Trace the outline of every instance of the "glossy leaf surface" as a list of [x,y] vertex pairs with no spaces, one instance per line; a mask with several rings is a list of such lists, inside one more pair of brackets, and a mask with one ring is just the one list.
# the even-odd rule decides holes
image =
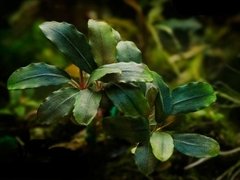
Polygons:
[[71,24],[65,23],[67,22],[61,22],[52,21],[48,22],[44,22],[39,26],[40,28],[47,38],[55,44],[61,52],[71,58],[72,62],[76,65],[81,69],[88,73],[91,73],[97,66],[93,58],[90,45],[88,43],[84,35],[80,32]]
[[20,68],[13,73],[12,74],[9,78],[8,81],[8,89],[12,90],[17,89],[35,88],[43,86],[56,85],[60,85],[68,83],[70,80],[70,76],[64,71],[54,66],[43,63],[33,63],[25,67]]
[[174,144],[176,149],[182,153],[186,155],[196,157],[198,158],[211,157],[218,155],[220,150],[219,144],[214,139],[198,134],[191,133],[187,133],[185,134],[173,134]]
[[192,82],[185,85],[175,88],[172,92],[172,100],[173,108],[171,114],[175,114],[193,112],[204,108],[215,102],[216,98],[216,95],[213,89],[209,84],[202,82]]
[[59,90],[54,92],[49,96],[46,99],[40,106],[38,110],[38,122],[44,124],[51,124],[55,123],[61,119],[69,114],[73,108],[75,101],[75,97],[79,92],[79,90],[75,88],[63,88]]
[[74,118],[75,116],[75,121],[81,125],[86,125],[90,124],[93,119],[96,115],[98,111],[98,109],[101,99],[101,93],[94,92],[87,89],[83,89],[85,90],[80,90],[76,96],[75,97],[75,102],[73,112]]

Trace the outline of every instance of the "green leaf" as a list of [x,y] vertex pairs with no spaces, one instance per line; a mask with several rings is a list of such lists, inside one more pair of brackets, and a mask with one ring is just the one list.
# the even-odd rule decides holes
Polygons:
[[157,159],[155,157],[152,152],[152,149],[149,143],[145,143],[144,145],[138,145],[136,150],[135,153],[135,162],[138,167],[138,168],[143,174],[147,175],[151,174],[154,170],[155,167],[157,163]]
[[211,157],[216,156],[219,154],[220,148],[218,142],[211,138],[198,134],[191,133],[188,133],[184,134],[173,134],[174,144],[176,149],[182,153],[186,155],[195,157],[200,158]]
[[145,86],[145,97],[146,97],[149,104],[151,108],[154,107],[156,98],[158,94],[158,92],[154,85],[151,83],[146,83]]
[[162,160],[160,161],[165,161],[169,159],[170,158],[172,154],[174,149],[174,145],[172,136],[170,134],[163,132],[153,132],[152,136],[150,138],[150,142],[153,152],[153,153],[157,159]]
[[148,141],[149,137],[149,127],[148,120],[144,118],[140,117],[136,118],[123,116],[118,116],[114,117],[107,117],[103,119],[103,126],[106,132],[111,135],[118,138],[127,140],[128,141],[134,143],[140,142],[144,142]]
[[102,66],[100,67],[94,71],[93,72],[90,77],[88,81],[88,85],[89,85],[96,81],[102,79],[100,78],[106,77],[106,75],[114,76],[115,75],[120,74],[122,73],[121,69],[117,68],[114,68],[107,66],[108,67]]
[[8,87],[9,90],[22,89],[31,88],[35,88],[43,86],[56,85],[60,85],[68,83],[70,80],[70,76],[64,71],[54,66],[43,63],[33,63],[25,67],[20,68],[14,72],[12,74],[9,78],[7,83]]
[[193,112],[204,108],[208,106],[216,100],[216,95],[213,89],[209,84],[202,82],[192,82],[185,85],[177,87],[177,88],[172,91],[172,98],[173,108],[171,114],[177,114],[182,113]]
[[116,31],[109,25],[105,22],[101,21],[98,21],[90,19],[88,22],[89,37],[90,43],[95,60],[98,65],[99,66],[116,62],[116,46],[119,40],[120,40],[120,36],[118,32]]
[[129,41],[119,41],[116,47],[117,53],[117,61],[120,62],[131,62],[141,63],[142,61],[142,56],[141,52],[133,42]]
[[75,101],[73,112],[74,117],[76,122],[81,125],[86,125],[90,124],[93,119],[96,115],[98,111],[98,109],[101,99],[101,93],[94,92],[87,89],[83,89],[85,90],[80,90],[76,96],[75,97],[76,100]]
[[126,115],[129,116],[133,117],[140,116],[146,117],[149,115],[150,109],[149,105],[141,90],[139,88],[131,86],[126,86],[114,85],[107,89],[106,88],[106,93],[109,98],[118,109]]
[[73,108],[75,101],[75,97],[79,92],[79,90],[75,88],[63,88],[59,90],[54,92],[49,96],[46,99],[40,106],[38,110],[38,122],[44,124],[53,124],[65,116],[66,116],[70,113]]
[[170,90],[166,83],[165,83],[160,75],[153,71],[152,70],[153,83],[156,87],[158,91],[158,92],[155,103],[155,118],[157,122],[161,122],[165,117],[171,113],[172,109],[172,99]]
[[[97,80],[101,80],[104,82],[120,82],[124,83],[133,82],[151,82],[153,79],[150,71],[146,65],[142,64],[138,64],[134,62],[118,62],[120,63],[116,63],[104,65],[95,70],[91,75],[88,84],[90,84]],[[111,74],[111,76],[106,77],[106,75],[108,75]]]
[[58,22],[52,21],[50,22],[45,22],[43,23],[39,26],[42,31],[48,39],[54,43],[58,48],[59,50],[70,58],[71,58],[72,62],[80,68],[88,73],[91,73],[97,66],[93,58],[90,45],[88,43],[84,35],[80,32],[71,24],[69,24],[65,22]]

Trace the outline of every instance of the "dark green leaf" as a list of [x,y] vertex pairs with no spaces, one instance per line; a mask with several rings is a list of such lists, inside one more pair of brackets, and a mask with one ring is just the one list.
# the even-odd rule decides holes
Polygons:
[[117,61],[120,62],[131,62],[141,63],[142,61],[142,56],[141,52],[133,42],[129,41],[121,41],[117,44],[116,48],[117,52]]
[[40,106],[38,110],[38,122],[44,124],[56,123],[59,120],[65,116],[67,116],[73,108],[75,101],[75,96],[78,95],[79,91],[78,89],[74,88],[63,88],[59,90],[54,92],[48,97],[46,99]]
[[186,155],[201,158],[208,157],[212,157],[218,155],[220,150],[219,144],[213,139],[199,134],[189,133],[185,134],[173,134],[174,144],[176,149],[182,153]]
[[59,85],[69,83],[70,79],[69,75],[64,71],[54,66],[43,63],[34,63],[24,67],[20,68],[17,70],[9,77],[8,82],[8,89],[13,90],[18,89],[35,88],[43,86],[55,85]]
[[146,99],[140,89],[135,87],[130,86],[126,86],[114,85],[113,86],[107,89],[106,88],[106,93],[109,98],[118,109],[126,115],[134,117],[139,116],[147,117],[149,115],[150,109],[149,105]]
[[169,159],[170,158],[172,154],[174,149],[174,145],[172,137],[170,134],[163,132],[153,132],[152,136],[150,138],[150,142],[153,152],[153,153],[157,159],[162,160],[160,161],[165,161]]
[[114,30],[111,26],[106,23],[102,21],[97,21],[90,19],[88,22],[88,26],[90,43],[95,60],[98,65],[99,66],[116,62],[116,46],[119,40],[120,40],[120,36],[118,32]]
[[178,87],[172,91],[172,98],[173,108],[171,114],[185,113],[189,112],[193,112],[204,108],[208,106],[216,100],[216,95],[213,89],[209,84],[202,82],[192,82],[185,85]]
[[[105,82],[121,82],[125,83],[132,82],[151,82],[153,79],[150,71],[147,66],[143,64],[139,64],[132,62],[118,62],[120,63],[116,63],[104,65],[100,67],[93,72],[90,77],[89,84],[96,80],[101,80]],[[108,74],[111,74],[111,76],[107,78],[106,78],[104,77]],[[114,76],[112,75],[113,73],[114,75]]]
[[74,64],[78,66],[81,69],[87,72],[87,73],[91,73],[97,67],[96,63],[95,63],[92,55],[90,46],[87,41],[84,35],[80,32],[72,25],[65,22],[61,22],[61,23],[53,21],[49,22],[44,22],[44,23],[40,25],[40,28],[47,38],[55,44],[61,52],[70,57]]
[[74,97],[76,98],[73,111],[73,114],[77,123],[78,123],[81,125],[86,125],[90,124],[90,123],[96,115],[98,111],[98,109],[101,99],[101,93],[93,92],[87,89],[83,89],[85,90],[80,90],[76,96]]
[[160,75],[153,71],[150,73],[152,73],[153,79],[153,83],[156,87],[158,91],[158,92],[155,103],[155,118],[157,122],[161,122],[165,117],[171,113],[172,109],[172,101],[170,89],[168,87],[166,83],[165,83]]
[[152,152],[152,149],[149,143],[145,143],[144,145],[138,145],[135,154],[135,162],[138,167],[138,168],[143,174],[147,175],[151,174],[154,170],[155,167],[157,163],[157,159],[155,157]]
[[133,143],[142,142],[146,142],[149,138],[149,127],[148,120],[144,118],[140,117],[136,118],[121,116],[119,116],[114,117],[107,117],[103,119],[103,126],[106,131],[106,132],[115,137],[119,137],[118,138],[127,140]]

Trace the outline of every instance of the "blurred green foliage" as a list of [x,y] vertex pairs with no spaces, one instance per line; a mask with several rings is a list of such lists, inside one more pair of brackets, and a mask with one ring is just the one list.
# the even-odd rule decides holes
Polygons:
[[[0,10],[1,14],[0,23],[0,90],[1,94],[0,101],[0,146],[4,148],[0,152],[1,161],[8,159],[12,161],[18,161],[23,160],[40,162],[44,160],[49,161],[50,154],[59,148],[75,150],[85,150],[85,155],[90,155],[94,152],[86,153],[90,145],[97,149],[95,158],[108,149],[110,157],[104,156],[105,165],[91,175],[93,176],[101,174],[101,177],[111,179],[132,179],[130,178],[145,179],[142,175],[134,171],[130,153],[125,147],[125,142],[118,141],[114,143],[110,140],[106,141],[104,134],[97,137],[93,134],[102,129],[84,131],[79,127],[66,120],[65,125],[61,124],[51,127],[38,127],[34,126],[35,111],[41,101],[52,89],[45,91],[41,89],[22,92],[14,92],[10,95],[6,90],[6,81],[10,74],[15,70],[32,62],[43,61],[56,65],[62,68],[67,67],[69,61],[50,44],[39,30],[38,25],[42,22],[47,20],[66,21],[73,24],[84,33],[87,29],[86,25],[88,18],[103,19],[121,33],[123,39],[134,41],[143,53],[143,61],[153,70],[161,74],[171,87],[195,80],[203,80],[212,84],[217,92],[218,99],[214,106],[198,112],[189,114],[185,117],[179,116],[179,121],[170,127],[177,131],[199,132],[217,139],[221,146],[221,150],[228,150],[240,146],[239,120],[240,94],[240,42],[240,12],[230,16],[214,17],[206,16],[182,17],[177,14],[170,0],[118,0],[114,1],[108,0],[92,0],[88,1],[72,0],[58,0],[54,1],[40,0],[10,0],[0,2]],[[185,171],[183,168],[196,160],[176,153],[170,161],[158,165],[157,170],[150,176],[155,179],[207,179],[239,177],[239,164],[238,159],[239,153],[212,159],[194,168]],[[47,145],[52,145],[52,150],[46,150]],[[62,154],[54,158],[61,159]],[[41,141],[48,138],[50,141]],[[98,144],[105,145],[99,148]],[[35,96],[41,92],[40,97]],[[34,143],[39,140],[39,145]],[[36,152],[35,148],[41,149]]]

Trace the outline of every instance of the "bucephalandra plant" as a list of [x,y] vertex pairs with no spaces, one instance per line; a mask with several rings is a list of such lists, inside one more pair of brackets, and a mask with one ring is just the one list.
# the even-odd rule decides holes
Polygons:
[[[175,149],[186,155],[200,158],[205,157],[212,157],[218,155],[220,150],[218,143],[213,139],[199,134],[191,133],[186,133],[180,134],[173,132],[165,132],[163,128],[169,125],[169,120],[172,116],[196,111],[204,108],[215,102],[216,98],[215,92],[211,86],[204,82],[192,82],[178,87],[174,89],[170,89],[159,74],[149,69],[146,65],[142,63],[142,56],[140,51],[133,42],[121,40],[120,34],[105,22],[93,20],[89,20],[88,25],[89,35],[88,39],[72,25],[65,22],[45,22],[40,25],[40,28],[47,38],[55,44],[61,52],[67,56],[80,70],[79,79],[72,77],[64,71],[54,66],[43,63],[34,63],[15,71],[8,79],[8,89],[13,90],[31,88],[37,88],[43,86],[62,86],[62,88],[50,94],[39,107],[37,115],[37,121],[42,124],[51,124],[58,123],[64,116],[72,116],[75,122],[80,125],[84,125],[88,126],[96,118],[100,121],[105,131],[112,136],[127,140],[136,146],[133,150],[135,161],[140,171],[146,175],[152,173],[156,164],[157,160],[164,161],[168,160]],[[98,112],[104,109],[112,113],[108,115]],[[103,106],[107,103],[110,106]]]

